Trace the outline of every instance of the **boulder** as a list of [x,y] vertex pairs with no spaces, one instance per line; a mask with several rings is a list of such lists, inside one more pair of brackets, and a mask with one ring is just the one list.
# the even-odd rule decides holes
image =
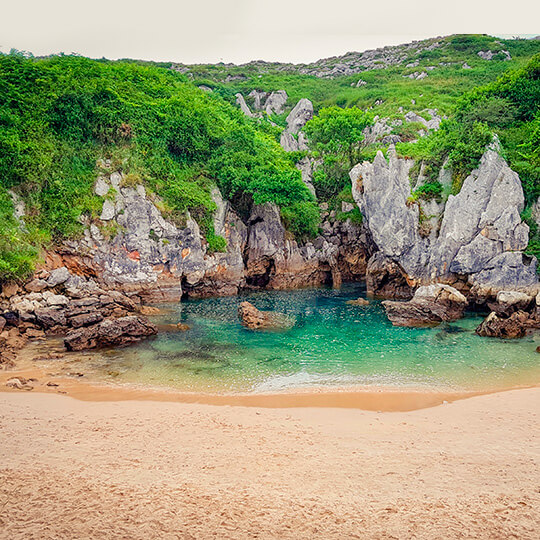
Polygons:
[[66,317],[65,312],[61,310],[56,308],[45,308],[36,310],[35,315],[37,322],[40,326],[46,330],[56,327],[66,327]]
[[292,327],[295,324],[293,319],[284,314],[267,312],[259,310],[249,302],[245,301],[240,304],[238,310],[238,314],[242,325],[250,329],[284,329]]
[[47,282],[48,287],[54,287],[61,284],[65,283],[69,278],[70,274],[67,268],[65,266],[58,268],[51,271],[49,276]]
[[360,297],[359,298],[354,300],[350,300],[346,302],[349,305],[360,306],[364,306],[369,305],[370,302],[367,299]]
[[387,301],[383,302],[388,317],[394,326],[424,326],[435,325],[444,322],[454,321],[462,317],[468,304],[466,297],[456,289],[446,284],[437,283],[431,285],[419,287],[410,301],[405,302]]
[[527,312],[521,311],[517,311],[505,318],[492,311],[481,324],[477,327],[476,332],[480,336],[510,339],[520,338],[525,336],[528,329],[537,328],[538,324]]
[[0,331],[1,333],[6,325],[6,319],[4,317],[0,316]]
[[64,344],[67,350],[76,351],[110,346],[121,347],[140,341],[157,333],[157,327],[148,321],[138,316],[128,316],[116,319],[107,319],[97,324],[87,327],[83,327],[72,331],[68,333],[64,340]]
[[288,96],[285,90],[280,90],[271,93],[266,100],[265,105],[265,110],[267,115],[277,114],[281,114],[283,111],[288,98]]
[[25,289],[29,292],[40,292],[47,288],[48,286],[47,282],[45,280],[39,279],[34,279],[25,285]]
[[76,328],[85,327],[90,326],[99,322],[104,319],[103,315],[98,311],[94,311],[92,312],[79,314],[73,316],[68,319],[68,323],[71,327]]
[[532,307],[534,297],[519,291],[501,291],[497,293],[496,302],[488,303],[490,309],[500,315],[508,317],[513,313],[517,311],[528,311],[528,308]]
[[253,115],[242,94],[238,92],[235,96],[236,98],[236,102],[239,106],[242,112],[247,116],[252,117]]
[[290,134],[298,134],[307,122],[313,118],[313,103],[308,99],[302,97],[286,118],[288,128],[287,129]]

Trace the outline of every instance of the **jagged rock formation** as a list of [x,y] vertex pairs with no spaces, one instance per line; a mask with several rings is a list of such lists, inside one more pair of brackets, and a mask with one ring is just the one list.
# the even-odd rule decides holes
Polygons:
[[253,287],[265,287],[275,289],[284,289],[328,283],[339,284],[342,279],[351,279],[355,276],[362,275],[365,270],[366,254],[362,236],[358,228],[353,228],[347,225],[328,229],[324,235],[301,246],[287,233],[281,222],[279,208],[273,204],[267,203],[259,206],[255,206],[249,220],[249,235],[245,261],[247,285]]
[[454,321],[462,317],[468,302],[465,296],[454,288],[448,285],[438,283],[431,285],[419,287],[410,301],[404,302],[399,302],[387,300],[383,302],[389,320],[396,326],[422,326],[438,324],[442,322]]
[[270,93],[254,90],[250,92],[249,97],[253,98],[254,103],[253,103],[256,113],[252,112],[241,93],[236,93],[236,102],[237,104],[245,115],[251,117],[261,117],[262,115],[261,111],[265,111],[267,115],[278,114],[283,113],[288,97],[288,96],[285,90],[280,90]]
[[[520,213],[524,205],[523,191],[518,175],[510,169],[498,151],[495,144],[485,151],[478,168],[466,178],[458,195],[450,195],[445,205],[436,203],[412,202],[410,171],[414,162],[398,158],[394,148],[389,148],[389,162],[379,151],[373,163],[358,164],[351,170],[352,190],[375,244],[383,255],[398,265],[410,284],[416,285],[438,281],[453,283],[461,280],[477,297],[489,297],[504,289],[519,290],[537,289],[536,260],[523,254],[528,242],[528,226],[521,221]],[[431,215],[436,225],[427,231],[423,230],[419,218]]]
[[237,105],[238,105],[243,113],[247,116],[252,117],[254,116],[241,93],[237,93],[235,96]]
[[307,150],[308,148],[305,136],[301,131],[304,126],[313,116],[313,105],[310,100],[303,98],[296,105],[292,110],[287,117],[287,128],[281,133],[281,146],[287,151]]
[[512,339],[524,337],[528,331],[540,328],[540,319],[535,315],[520,310],[513,313],[508,317],[501,316],[494,312],[491,312],[476,330],[477,335],[488,337],[496,337],[506,339]]
[[65,343],[67,350],[77,350],[114,345],[121,346],[140,340],[156,332],[155,326],[142,317],[134,315],[140,308],[136,297],[132,299],[116,290],[106,290],[99,286],[94,279],[75,275],[69,271],[67,267],[61,266],[50,271],[40,270],[35,278],[24,286],[3,285],[0,303],[0,309],[3,313],[0,317],[0,356],[10,361],[14,359],[18,350],[29,340],[41,339],[47,335],[56,335],[68,333]]

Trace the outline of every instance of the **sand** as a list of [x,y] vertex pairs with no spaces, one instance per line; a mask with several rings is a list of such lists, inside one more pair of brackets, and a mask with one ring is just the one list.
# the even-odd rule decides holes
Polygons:
[[264,408],[147,401],[87,402],[60,395],[18,391],[0,393],[0,538],[52,538],[221,538],[538,538],[540,527],[540,441],[538,427],[540,388],[532,388],[481,396],[410,412],[376,412],[340,408]]

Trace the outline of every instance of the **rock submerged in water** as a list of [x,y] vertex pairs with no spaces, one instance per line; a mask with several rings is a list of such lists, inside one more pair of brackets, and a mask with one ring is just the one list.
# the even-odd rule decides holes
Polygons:
[[369,305],[370,301],[364,298],[360,297],[359,298],[354,300],[350,300],[346,302],[348,305],[359,306],[364,306]]
[[74,351],[110,346],[121,347],[140,341],[157,333],[157,327],[152,323],[140,317],[134,315],[115,319],[107,319],[95,325],[87,327],[83,327],[72,331],[65,337],[64,344],[67,350]]
[[488,337],[495,337],[509,339],[521,338],[525,336],[527,331],[540,328],[540,321],[532,314],[520,310],[513,313],[508,317],[501,316],[495,312],[491,312],[481,324],[476,328],[476,333],[481,336]]
[[382,301],[388,317],[394,326],[427,326],[436,325],[442,322],[449,322],[454,321],[462,317],[468,304],[466,297],[456,289],[448,285],[439,283],[418,288],[411,300],[406,302],[388,301]]
[[250,329],[287,329],[293,327],[295,322],[294,319],[284,314],[268,312],[259,310],[249,302],[245,301],[240,304],[238,311],[238,315],[243,326],[244,326]]

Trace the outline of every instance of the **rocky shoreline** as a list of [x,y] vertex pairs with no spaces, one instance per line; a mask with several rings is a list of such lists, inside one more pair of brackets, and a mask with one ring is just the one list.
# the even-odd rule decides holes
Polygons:
[[[491,312],[477,331],[482,336],[515,338],[540,328],[540,287],[536,271],[537,261],[523,252],[527,248],[529,228],[519,217],[525,203],[520,179],[501,156],[497,139],[485,151],[478,168],[465,179],[459,194],[449,195],[446,201],[414,199],[413,192],[427,180],[421,172],[413,174],[413,161],[400,158],[391,144],[387,159],[380,151],[372,162],[360,163],[350,171],[353,197],[364,218],[361,226],[338,218],[337,212],[320,203],[322,221],[318,237],[301,243],[285,229],[278,206],[272,203],[251,206],[248,217],[240,215],[215,187],[211,193],[216,206],[213,218],[214,233],[227,241],[225,251],[212,251],[196,220],[188,212],[181,223],[167,218],[158,195],[148,193],[142,183],[134,184],[108,161],[102,159],[93,192],[104,201],[99,221],[86,219],[83,238],[67,241],[46,253],[40,269],[25,283],[3,283],[0,298],[0,351],[3,367],[12,365],[18,351],[28,339],[40,339],[48,335],[65,335],[65,347],[72,351],[104,346],[121,347],[156,334],[157,328],[144,317],[145,305],[180,301],[184,298],[236,295],[245,290],[283,290],[365,280],[369,297],[385,299],[384,305],[392,324],[409,326],[431,325],[460,318],[467,308]],[[304,125],[314,113],[310,100],[301,100],[289,114],[284,139],[290,135],[297,145]],[[298,163],[305,184],[312,189],[312,163],[308,157]],[[443,167],[438,180],[445,187],[452,173]],[[286,99],[286,95],[263,97],[278,107],[277,98]],[[24,227],[24,205],[18,205],[18,218]],[[297,149],[285,140],[281,142],[288,151]],[[355,206],[344,202],[343,214]]]

